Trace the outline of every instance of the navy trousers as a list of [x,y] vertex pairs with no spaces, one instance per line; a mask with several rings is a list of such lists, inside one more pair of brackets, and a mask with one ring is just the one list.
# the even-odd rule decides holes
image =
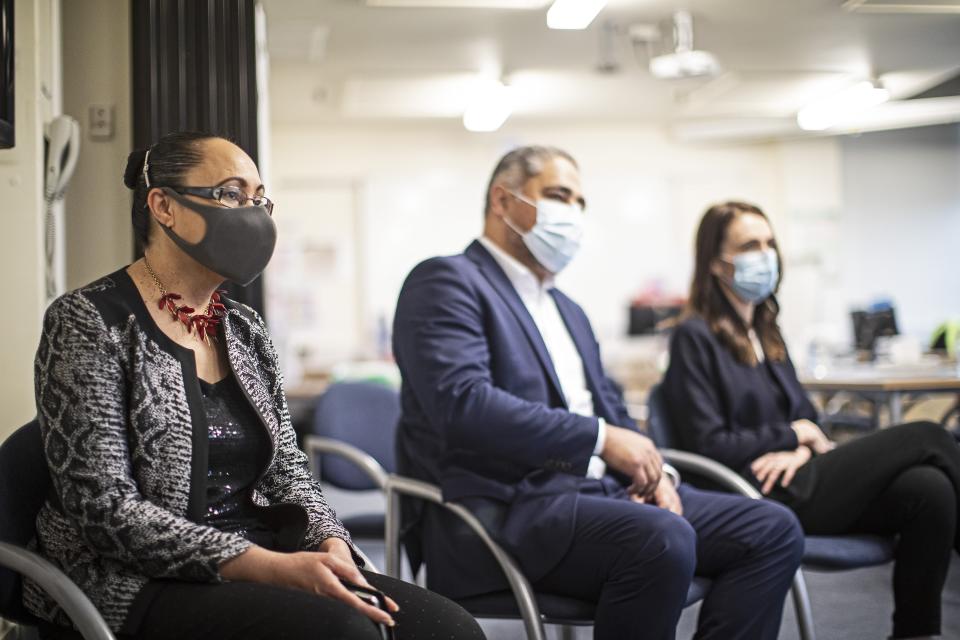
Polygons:
[[679,490],[685,512],[681,518],[659,507],[634,503],[619,485],[607,478],[583,484],[577,513],[574,542],[558,566],[535,584],[535,589],[597,602],[594,633],[595,640],[672,639],[694,574],[712,579],[712,587],[701,609],[696,638],[724,640],[773,640],[778,636],[784,600],[803,555],[804,535],[794,514],[773,501],[756,501],[728,494],[704,491],[683,485]]

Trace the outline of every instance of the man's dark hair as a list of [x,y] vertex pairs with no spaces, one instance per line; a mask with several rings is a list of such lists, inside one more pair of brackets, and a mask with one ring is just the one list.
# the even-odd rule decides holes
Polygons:
[[550,160],[559,157],[566,159],[575,167],[579,168],[576,162],[570,154],[556,147],[542,146],[525,146],[514,149],[501,158],[493,172],[487,187],[484,208],[484,215],[489,214],[491,189],[498,183],[504,183],[510,190],[519,191],[528,180],[540,174],[545,163]]

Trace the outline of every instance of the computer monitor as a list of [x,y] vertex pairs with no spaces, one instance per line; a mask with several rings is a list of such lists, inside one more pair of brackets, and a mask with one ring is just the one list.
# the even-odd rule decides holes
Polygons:
[[899,335],[894,309],[891,307],[880,309],[867,311],[861,310],[853,311],[851,315],[853,324],[855,345],[857,350],[868,351],[873,351],[878,337]]

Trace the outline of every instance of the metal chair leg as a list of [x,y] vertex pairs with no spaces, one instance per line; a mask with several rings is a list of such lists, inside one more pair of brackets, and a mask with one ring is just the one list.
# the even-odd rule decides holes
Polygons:
[[397,579],[401,579],[401,550],[400,531],[401,513],[400,494],[392,491],[386,491],[385,526],[385,565],[386,575]]
[[802,571],[798,569],[793,580],[793,586],[791,591],[798,627],[799,635],[801,640],[816,640],[816,636],[814,628],[811,604]]

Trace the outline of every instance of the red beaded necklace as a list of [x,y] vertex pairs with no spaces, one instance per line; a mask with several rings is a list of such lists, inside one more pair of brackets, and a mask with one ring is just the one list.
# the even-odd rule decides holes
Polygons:
[[176,302],[181,299],[181,295],[169,292],[168,293],[144,255],[144,264],[154,283],[160,292],[161,296],[158,302],[158,308],[169,310],[173,318],[183,324],[189,333],[196,331],[196,335],[209,345],[211,337],[216,339],[217,327],[220,323],[220,319],[226,312],[226,308],[221,302],[221,294],[226,292],[221,290],[214,291],[207,306],[203,313],[194,313],[195,309],[186,305],[180,305]]

